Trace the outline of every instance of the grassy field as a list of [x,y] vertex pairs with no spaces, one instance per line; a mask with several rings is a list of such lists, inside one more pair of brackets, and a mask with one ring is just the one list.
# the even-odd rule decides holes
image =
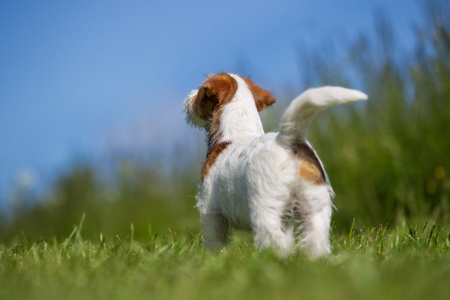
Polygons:
[[353,228],[350,232],[332,234],[333,253],[328,258],[311,262],[301,252],[288,259],[280,259],[270,251],[260,253],[253,248],[250,235],[239,233],[231,244],[219,254],[206,253],[202,248],[200,236],[182,235],[169,231],[163,235],[157,235],[149,231],[147,241],[134,241],[132,225],[129,235],[106,240],[100,236],[97,241],[82,239],[82,224],[77,226],[69,237],[61,242],[56,239],[30,243],[25,236],[9,245],[0,244],[0,299],[319,299],[447,299],[450,292],[450,250],[449,229],[426,223],[413,229],[404,223],[392,228],[381,227],[362,229]]
[[[298,86],[340,85],[361,89],[369,95],[368,103],[336,108],[320,114],[310,127],[309,136],[326,167],[336,194],[331,237],[333,252],[328,258],[311,262],[301,252],[283,261],[269,251],[255,251],[250,234],[237,234],[231,244],[218,255],[203,252],[198,214],[194,208],[196,190],[204,152],[199,153],[198,161],[184,162],[183,167],[163,172],[159,160],[110,159],[106,173],[94,163],[77,164],[58,175],[47,194],[37,194],[30,190],[17,188],[8,200],[12,205],[10,213],[0,212],[0,299],[285,299],[448,299],[450,294],[450,101],[450,1],[423,1],[424,16],[415,28],[417,46],[411,52],[400,49],[396,43],[396,36],[382,15],[376,15],[376,37],[364,35],[348,44],[337,42],[342,48],[313,49],[311,54],[306,53],[301,68],[306,80]],[[290,97],[285,97],[263,115],[266,130],[277,131],[279,118]],[[175,166],[183,155],[168,157]],[[184,153],[182,146],[176,153]]]

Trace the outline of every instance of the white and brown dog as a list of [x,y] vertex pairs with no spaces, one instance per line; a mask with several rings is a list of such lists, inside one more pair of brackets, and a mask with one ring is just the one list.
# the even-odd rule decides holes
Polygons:
[[[359,91],[338,87],[325,87],[309,89],[293,100],[282,117],[279,132],[265,134],[258,112],[275,102],[274,96],[269,92],[262,89],[247,78],[232,74],[223,73],[216,75],[208,76],[199,89],[191,92],[185,101],[186,122],[207,131],[208,147],[206,160],[203,167],[200,189],[197,195],[197,207],[201,216],[205,246],[209,249],[221,249],[228,240],[230,228],[252,230],[255,243],[259,248],[275,247],[282,256],[291,253],[300,246],[313,258],[327,255],[330,251],[329,235],[333,192],[323,165],[316,153],[306,139],[306,133],[309,122],[317,111],[335,105],[354,102],[367,99],[367,95]],[[295,243],[295,221],[300,221],[301,237],[300,242]]]

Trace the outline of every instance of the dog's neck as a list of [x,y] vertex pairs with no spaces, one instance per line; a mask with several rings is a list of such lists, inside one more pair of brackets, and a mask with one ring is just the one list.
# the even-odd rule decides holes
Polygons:
[[210,149],[216,145],[222,143],[232,143],[245,141],[249,139],[263,135],[264,133],[263,127],[255,103],[252,93],[243,79],[239,76],[235,75],[230,75],[238,82],[238,88],[233,98],[229,103],[215,111],[208,130],[209,134],[208,145]]

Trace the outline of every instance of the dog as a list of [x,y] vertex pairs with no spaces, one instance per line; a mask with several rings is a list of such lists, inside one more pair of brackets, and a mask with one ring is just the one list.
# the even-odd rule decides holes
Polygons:
[[221,250],[229,240],[230,229],[249,230],[253,232],[255,246],[261,249],[274,248],[282,256],[288,255],[302,248],[312,259],[328,255],[330,251],[329,235],[334,193],[323,165],[317,154],[306,138],[307,129],[311,119],[318,111],[335,105],[354,102],[367,99],[367,95],[359,91],[345,88],[328,86],[306,90],[291,102],[281,119],[279,133],[265,133],[258,113],[276,102],[275,97],[269,92],[264,90],[249,79],[235,74],[222,73],[208,76],[198,90],[193,90],[184,101],[184,110],[187,123],[206,131],[207,137],[207,155],[203,166],[196,207],[200,213],[205,247],[212,250]]

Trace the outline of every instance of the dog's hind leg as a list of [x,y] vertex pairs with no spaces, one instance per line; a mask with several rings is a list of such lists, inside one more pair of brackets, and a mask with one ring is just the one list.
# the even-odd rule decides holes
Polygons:
[[225,217],[217,213],[211,214],[202,214],[201,217],[205,247],[210,250],[216,251],[220,251],[224,247],[228,240],[229,230],[229,226],[228,222]]
[[293,241],[294,241],[292,228],[284,228],[282,218],[283,210],[279,208],[261,205],[261,202],[270,203],[275,203],[272,201],[258,201],[258,205],[251,210],[251,222],[254,239],[256,246],[262,249],[273,248],[278,251],[278,255],[284,256],[290,254],[293,249]]
[[325,256],[331,252],[330,247],[329,236],[332,208],[331,197],[325,185],[323,188],[308,188],[303,192],[302,203],[299,208],[302,229],[301,246],[311,258],[315,258]]

